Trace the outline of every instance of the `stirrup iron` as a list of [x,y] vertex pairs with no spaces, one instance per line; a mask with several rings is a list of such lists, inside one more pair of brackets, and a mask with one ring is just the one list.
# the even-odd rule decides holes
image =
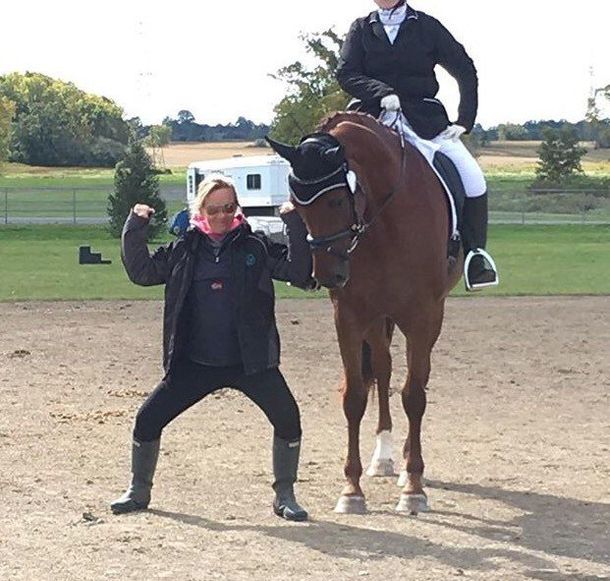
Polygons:
[[[499,282],[499,276],[495,262],[488,252],[481,248],[479,248],[469,251],[464,262],[464,279],[467,292],[468,291],[476,291],[487,287],[498,286]],[[476,256],[481,256],[488,262],[495,274],[495,280],[487,282],[472,284],[469,279],[468,272],[471,261]]]

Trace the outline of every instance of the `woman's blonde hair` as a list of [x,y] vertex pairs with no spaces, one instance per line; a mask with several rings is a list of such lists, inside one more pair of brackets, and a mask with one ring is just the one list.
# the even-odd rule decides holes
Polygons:
[[232,179],[221,174],[210,174],[198,186],[196,196],[190,205],[190,213],[192,218],[200,214],[206,199],[212,192],[221,189],[228,189],[232,191],[235,199],[235,203],[239,205],[236,189]]

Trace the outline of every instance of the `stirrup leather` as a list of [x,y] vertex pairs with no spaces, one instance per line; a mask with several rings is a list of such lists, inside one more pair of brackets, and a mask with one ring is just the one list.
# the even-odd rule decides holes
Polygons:
[[[464,262],[464,279],[467,292],[468,291],[474,291],[493,286],[498,286],[499,282],[499,276],[495,262],[489,253],[483,249],[477,248],[469,252]],[[476,284],[472,284],[469,279],[468,272],[471,260],[477,255],[481,256],[488,262],[495,274],[495,279],[492,281]]]

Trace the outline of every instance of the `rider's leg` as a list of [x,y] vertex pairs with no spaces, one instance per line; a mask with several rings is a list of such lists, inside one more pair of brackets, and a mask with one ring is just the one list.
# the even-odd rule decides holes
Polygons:
[[479,165],[461,141],[454,141],[437,138],[433,141],[440,146],[440,151],[448,156],[454,164],[461,177],[466,193],[464,204],[461,232],[466,262],[465,275],[467,290],[473,290],[498,284],[498,277],[493,260],[485,250],[487,238],[488,208],[487,188],[485,178]]

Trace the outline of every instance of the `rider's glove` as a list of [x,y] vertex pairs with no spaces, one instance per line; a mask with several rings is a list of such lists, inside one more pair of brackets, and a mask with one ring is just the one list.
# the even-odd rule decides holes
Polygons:
[[389,112],[395,112],[400,110],[401,106],[399,97],[395,94],[391,94],[386,96],[381,99],[380,104],[382,109]]
[[466,128],[460,125],[456,124],[452,124],[447,127],[444,131],[439,134],[439,137],[443,139],[452,141],[457,142],[460,138],[466,131]]

